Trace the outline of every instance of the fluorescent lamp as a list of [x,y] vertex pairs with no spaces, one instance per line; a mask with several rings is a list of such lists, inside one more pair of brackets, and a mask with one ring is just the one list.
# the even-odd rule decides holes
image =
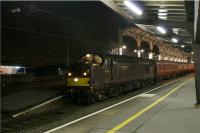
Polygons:
[[167,15],[167,13],[158,13],[159,16]]
[[126,0],[124,2],[124,4],[137,14],[140,15],[144,14],[143,13],[141,10],[141,8],[140,10],[137,6],[130,2]]
[[162,12],[167,12],[167,10],[165,9],[159,9],[160,14]]
[[158,16],[158,18],[165,20],[168,18],[165,16]]
[[175,38],[172,38],[172,40],[175,44],[176,43],[179,41]]
[[163,34],[167,33],[166,32],[166,31],[163,27],[157,26],[157,28],[156,26],[157,30]]
[[20,69],[22,67],[18,66],[15,66],[16,69]]
[[180,46],[183,48],[186,46],[182,45]]

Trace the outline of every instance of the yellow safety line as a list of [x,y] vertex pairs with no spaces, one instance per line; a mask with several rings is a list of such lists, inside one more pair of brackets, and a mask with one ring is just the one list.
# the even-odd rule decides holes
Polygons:
[[170,95],[176,91],[182,86],[191,80],[191,79],[187,81],[186,81],[180,85],[169,92],[162,97],[157,100],[145,108],[135,114],[131,116],[127,119],[122,122],[110,130],[105,133],[114,133],[116,132],[128,124],[132,121],[134,120],[141,115],[155,106],[166,98]]

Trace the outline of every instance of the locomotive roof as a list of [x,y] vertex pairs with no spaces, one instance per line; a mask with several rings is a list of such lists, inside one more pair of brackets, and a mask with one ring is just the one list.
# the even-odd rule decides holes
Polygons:
[[87,53],[90,54],[95,54],[101,57],[103,60],[108,59],[112,59],[113,61],[124,62],[146,62],[147,63],[148,62],[155,63],[155,61],[151,59],[142,58],[130,56],[122,55],[117,55],[102,53]]
[[84,55],[90,54],[97,55],[101,57],[103,61],[106,59],[110,59],[114,61],[121,62],[130,62],[145,63],[163,63],[161,64],[166,63],[171,63],[184,64],[188,64],[184,62],[177,62],[162,60],[156,60],[139,57],[137,57],[122,55],[116,55],[104,53],[88,53]]

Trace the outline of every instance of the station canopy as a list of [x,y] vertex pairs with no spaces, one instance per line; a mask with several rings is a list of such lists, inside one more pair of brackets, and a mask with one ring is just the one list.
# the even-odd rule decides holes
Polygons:
[[[192,43],[194,24],[193,26],[194,20],[194,1],[182,0],[143,0],[114,0],[109,2],[106,0],[102,0],[105,4],[124,17],[131,23],[135,24],[144,30],[150,33],[155,35],[158,38],[163,40],[163,41],[173,45],[173,46],[178,48],[186,52],[191,52],[192,50]],[[157,27],[161,27],[166,30],[166,34],[162,34],[158,31]],[[135,12],[134,10],[130,8],[137,8]],[[127,4],[132,4],[131,6]]]

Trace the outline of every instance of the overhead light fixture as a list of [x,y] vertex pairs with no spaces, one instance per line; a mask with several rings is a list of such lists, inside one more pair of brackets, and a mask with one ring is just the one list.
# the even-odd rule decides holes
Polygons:
[[159,16],[157,17],[163,20],[166,20],[167,18],[167,16]]
[[159,32],[163,34],[166,34],[166,30],[162,27],[160,26],[158,26],[156,27]]
[[138,15],[142,15],[143,13],[141,9],[138,8],[140,7],[138,7],[132,3],[127,0],[125,0],[124,3],[127,7],[128,7]]
[[157,14],[160,16],[167,15],[167,13],[161,13],[163,12]]
[[173,28],[173,32],[174,34],[178,34],[179,30],[178,28]]
[[162,13],[160,12],[164,13],[162,12],[167,12],[167,10],[165,9],[159,9],[158,12]]
[[122,48],[125,49],[127,48],[126,45],[123,45]]
[[18,66],[15,66],[16,69],[20,69],[22,67]]
[[182,45],[180,46],[183,48],[186,46]]
[[172,38],[172,40],[175,44],[176,43],[179,41],[175,38]]

